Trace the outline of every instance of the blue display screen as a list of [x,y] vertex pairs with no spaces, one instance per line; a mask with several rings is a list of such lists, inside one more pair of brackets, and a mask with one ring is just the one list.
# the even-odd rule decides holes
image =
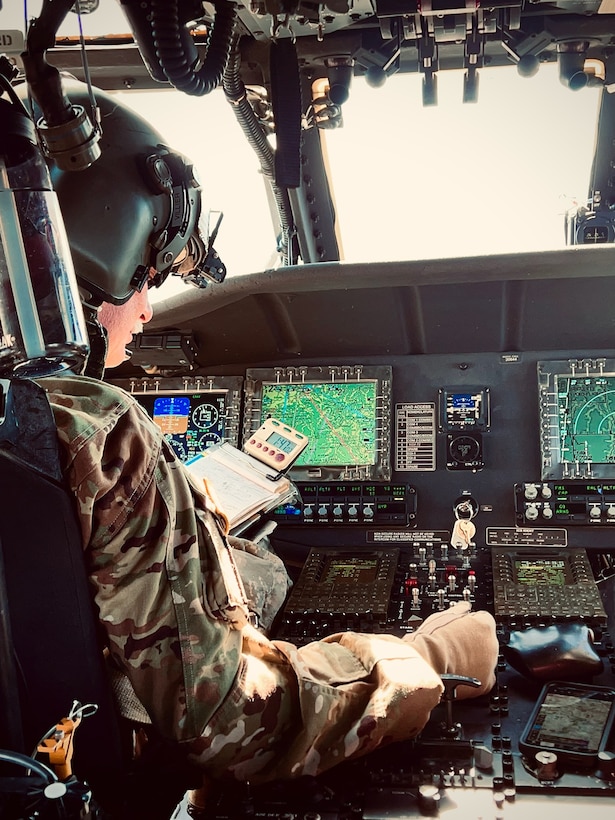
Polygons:
[[212,445],[224,440],[225,426],[226,391],[219,392],[199,392],[177,395],[136,395],[137,399],[159,427],[170,445],[180,460],[184,461],[197,455]]

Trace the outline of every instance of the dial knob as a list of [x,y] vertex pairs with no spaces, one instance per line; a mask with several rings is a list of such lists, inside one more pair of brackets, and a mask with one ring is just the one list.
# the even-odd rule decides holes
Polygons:
[[558,776],[557,764],[558,760],[556,753],[542,751],[537,753],[535,756],[536,764],[536,774],[539,780],[555,780]]
[[533,484],[529,484],[525,486],[524,496],[528,500],[533,500],[537,498],[538,494],[537,487]]
[[600,779],[611,782],[615,781],[615,753],[608,751],[602,751],[598,753],[598,770],[597,774]]
[[526,511],[525,516],[527,520],[536,520],[538,517],[538,508],[534,505],[528,505]]
[[418,790],[418,801],[421,811],[430,814],[436,813],[440,798],[440,794],[439,790],[435,785],[427,784],[422,784]]

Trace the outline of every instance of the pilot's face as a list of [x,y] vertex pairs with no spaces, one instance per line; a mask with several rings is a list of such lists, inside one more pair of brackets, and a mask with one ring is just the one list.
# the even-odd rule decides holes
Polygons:
[[116,367],[129,358],[126,347],[132,340],[133,335],[142,332],[144,325],[151,320],[153,313],[148,294],[148,287],[144,287],[141,292],[136,292],[128,301],[121,305],[115,305],[108,303],[103,303],[100,308],[98,314],[99,321],[107,331],[107,354],[105,362],[105,368]]

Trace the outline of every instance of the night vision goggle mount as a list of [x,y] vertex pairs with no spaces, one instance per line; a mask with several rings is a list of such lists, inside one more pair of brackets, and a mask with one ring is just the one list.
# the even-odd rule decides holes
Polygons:
[[[148,184],[155,193],[169,196],[168,220],[150,239],[150,267],[139,266],[131,283],[139,292],[147,282],[158,287],[166,278],[169,272],[181,277],[186,282],[201,288],[206,287],[208,281],[222,282],[226,275],[226,269],[213,246],[222,217],[221,213],[213,232],[205,238],[201,233],[200,220],[200,184],[193,166],[185,161],[183,157],[160,146],[159,152],[149,155],[145,160],[145,171]],[[151,267],[156,273],[150,278]]]

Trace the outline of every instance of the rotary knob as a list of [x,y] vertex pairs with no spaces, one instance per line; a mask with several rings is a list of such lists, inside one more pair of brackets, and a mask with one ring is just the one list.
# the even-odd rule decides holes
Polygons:
[[422,813],[427,814],[435,814],[438,810],[440,798],[440,791],[435,785],[429,784],[422,784],[418,790],[418,804]]
[[536,499],[538,495],[538,490],[535,484],[527,484],[524,491],[524,495],[527,500],[531,501]]
[[557,763],[558,759],[555,753],[545,751],[541,751],[535,755],[536,767],[536,775],[539,780],[554,780],[558,778]]
[[532,504],[527,506],[525,513],[526,519],[530,521],[536,520],[538,517],[538,509],[536,505]]
[[608,751],[602,751],[598,753],[598,769],[597,776],[604,781],[613,782],[615,781],[615,753]]

